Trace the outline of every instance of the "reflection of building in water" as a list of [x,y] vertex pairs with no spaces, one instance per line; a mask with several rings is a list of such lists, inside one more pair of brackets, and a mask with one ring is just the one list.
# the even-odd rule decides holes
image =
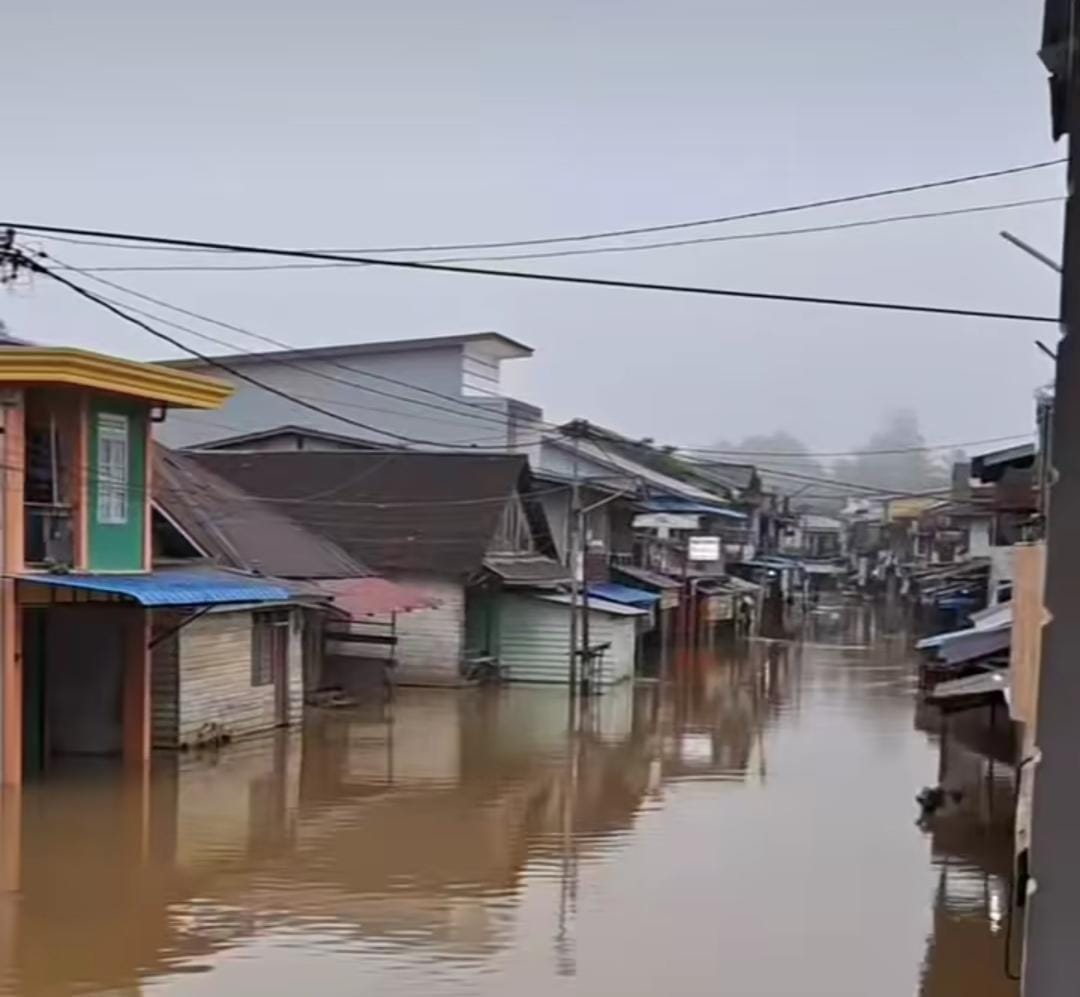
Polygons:
[[0,905],[0,979],[15,992],[59,994],[82,988],[134,991],[155,975],[203,966],[213,953],[279,927],[301,932],[313,922],[340,946],[428,946],[445,956],[475,956],[494,950],[506,940],[526,864],[576,875],[576,858],[606,848],[612,836],[630,827],[649,787],[653,741],[634,713],[633,689],[592,703],[579,734],[567,735],[567,698],[552,689],[403,694],[388,718],[329,715],[298,734],[241,743],[218,755],[180,757],[171,770],[159,766],[152,782],[118,780],[114,773],[76,772],[24,791],[20,848],[7,835],[0,844],[9,882],[17,878],[20,892],[4,891]]
[[428,949],[439,959],[476,959],[509,943],[526,876],[558,884],[559,902],[550,931],[560,972],[575,972],[574,929],[579,865],[611,849],[632,827],[644,803],[666,780],[759,772],[763,769],[762,729],[787,694],[791,666],[783,648],[759,648],[749,657],[686,667],[673,685],[616,689],[585,704],[577,731],[568,734],[568,697],[558,689],[408,690],[386,711],[325,713],[301,732],[237,743],[219,754],[175,756],[157,766],[152,780],[124,781],[113,771],[78,769],[24,790],[18,832],[0,838],[0,884],[19,888],[0,891],[0,990],[45,994],[101,989],[134,992],[156,976],[205,968],[216,954],[282,929],[296,934],[316,930],[338,950]]
[[1006,945],[1008,938],[1008,897],[1012,848],[1012,771],[958,744],[951,747],[941,779],[948,792],[947,804],[928,823],[934,860],[938,868],[938,882],[935,894],[933,932],[928,940],[920,993],[924,997],[952,997],[956,994],[977,994],[981,997],[1016,997],[1019,985],[1006,977]]
[[792,686],[793,654],[790,644],[761,642],[725,656],[714,649],[711,656],[704,655],[678,663],[679,681],[662,703],[661,733],[663,778],[668,779],[709,776],[743,779],[750,773],[765,777],[764,733],[777,708],[788,701]]

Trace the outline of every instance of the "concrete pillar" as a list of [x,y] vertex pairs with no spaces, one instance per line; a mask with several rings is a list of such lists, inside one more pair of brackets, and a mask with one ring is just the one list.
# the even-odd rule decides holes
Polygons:
[[5,788],[0,785],[0,979],[13,979],[16,956],[15,948],[18,928],[19,894],[21,879],[21,790],[17,788]]
[[128,618],[125,622],[125,651],[122,722],[123,726],[123,755],[126,764],[137,769],[148,767],[151,754],[151,717],[150,684],[151,652],[149,646],[150,638],[150,612],[140,607],[128,611]]
[[4,705],[0,732],[2,739],[2,785],[12,787],[21,786],[23,765],[22,680],[22,640],[21,615],[16,596],[16,582],[12,579],[2,579],[0,583],[0,625],[3,629],[2,654],[0,658],[0,681],[3,687],[0,702]]
[[16,599],[16,585],[14,578],[24,568],[24,414],[20,397],[18,404],[5,404],[2,413],[3,434],[0,438],[0,537],[0,785],[19,786],[22,779],[22,701],[21,616]]

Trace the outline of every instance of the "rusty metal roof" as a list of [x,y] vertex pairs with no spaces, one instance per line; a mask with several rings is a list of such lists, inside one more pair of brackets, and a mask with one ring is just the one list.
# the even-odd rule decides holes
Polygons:
[[336,579],[368,576],[373,573],[363,564],[325,537],[306,529],[284,513],[256,499],[186,456],[155,444],[152,485],[154,503],[205,555],[224,566],[275,577],[293,579]]
[[[530,488],[526,458],[516,455],[401,451],[390,453],[300,451],[263,453],[191,452],[188,458],[251,494],[266,499],[310,532],[316,532],[377,571],[396,569],[456,576],[480,569],[504,507],[518,489]],[[542,554],[550,539],[545,520],[536,518],[536,508],[526,508]]]

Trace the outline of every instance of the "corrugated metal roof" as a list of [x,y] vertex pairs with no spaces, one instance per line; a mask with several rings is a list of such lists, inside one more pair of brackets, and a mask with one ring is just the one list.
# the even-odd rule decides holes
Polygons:
[[956,640],[982,632],[991,632],[1011,627],[1013,612],[1010,601],[970,614],[973,626],[957,630],[939,633],[923,639],[916,644],[918,650],[931,650],[945,645]]
[[167,570],[135,575],[116,575],[32,574],[19,576],[19,582],[124,596],[146,607],[173,606],[201,606],[236,603],[284,602],[293,596],[287,587],[269,580],[249,577],[226,571],[171,571]]
[[[276,440],[291,436],[303,441],[328,442],[350,449],[384,451],[398,449],[389,444],[375,442],[367,439],[294,424],[285,424],[271,428],[248,432],[204,442],[190,449],[206,450],[227,449],[243,449],[245,445]],[[293,449],[304,449],[305,447],[298,446]]]
[[1009,685],[1007,670],[1002,669],[937,683],[929,695],[932,700],[941,700],[998,693],[1007,697]]
[[516,586],[556,586],[570,581],[569,570],[553,559],[538,555],[490,555],[484,559],[484,566],[499,576],[506,584]]
[[328,539],[303,527],[268,503],[261,502],[186,455],[155,444],[152,485],[155,504],[209,557],[220,564],[243,571],[284,578],[355,578],[372,574],[367,567]]
[[975,660],[1008,650],[1011,644],[1011,624],[992,629],[972,629],[947,636],[932,648],[937,659],[949,665],[956,665]]
[[640,504],[646,511],[665,513],[679,513],[697,515],[710,515],[742,520],[747,518],[746,514],[713,502],[705,502],[674,496],[655,496],[645,500]]
[[[590,611],[597,611],[618,616],[642,616],[647,615],[646,611],[638,608],[625,605],[598,598],[590,598],[588,603]],[[564,605],[571,605],[571,596],[567,594],[537,594],[535,598]]]
[[588,584],[587,588],[590,600],[594,597],[629,606],[646,609],[652,607],[660,598],[658,593],[619,584],[609,582]]
[[[645,489],[698,500],[711,505],[722,501],[718,495],[658,471],[615,451],[612,447],[602,445],[589,439],[571,439],[550,435],[544,437],[544,445],[558,448],[569,454],[575,454],[589,462],[624,474],[629,480],[639,484]],[[541,448],[541,465],[545,459]]]
[[[314,532],[376,570],[404,570],[455,576],[480,569],[506,504],[520,491],[530,488],[526,458],[518,455],[400,451],[393,453],[367,453],[358,451],[314,452],[303,451],[262,453],[192,452],[187,457],[251,494],[268,500],[308,531]],[[546,521],[531,502],[524,503],[541,554],[552,546]]]
[[719,461],[703,461],[697,460],[692,462],[696,471],[708,480],[712,480],[722,485],[741,491],[750,490],[759,484],[757,470],[754,465]]
[[678,590],[682,588],[682,582],[675,579],[641,567],[624,565],[613,565],[611,570],[614,574],[623,576],[660,590]]
[[317,590],[332,597],[334,606],[353,618],[433,608],[442,605],[440,601],[417,587],[399,584],[375,576],[352,579],[325,580],[317,584]]

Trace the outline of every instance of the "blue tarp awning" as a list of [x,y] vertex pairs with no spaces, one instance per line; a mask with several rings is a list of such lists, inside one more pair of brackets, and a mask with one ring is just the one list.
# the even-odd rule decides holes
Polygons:
[[666,513],[679,513],[695,515],[710,515],[742,520],[747,518],[745,514],[724,506],[691,499],[673,496],[653,496],[640,503],[641,507],[649,512]]
[[656,604],[661,596],[657,593],[615,583],[593,583],[586,586],[589,596],[628,606],[647,609]]
[[28,574],[19,577],[19,582],[123,596],[147,607],[176,606],[202,606],[236,603],[281,602],[291,599],[292,594],[286,587],[273,581],[222,571],[159,571],[142,574],[114,574],[92,575],[62,574]]

